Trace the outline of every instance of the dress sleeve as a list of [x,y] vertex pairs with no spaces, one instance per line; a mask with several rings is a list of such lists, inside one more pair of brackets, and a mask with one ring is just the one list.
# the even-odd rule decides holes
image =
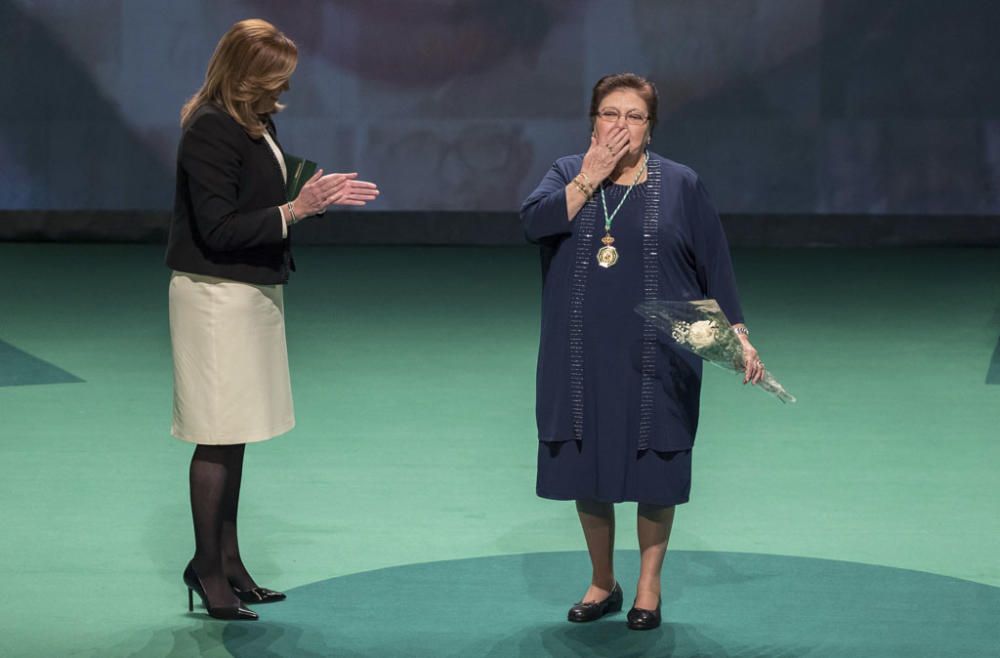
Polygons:
[[715,298],[731,324],[744,323],[743,313],[736,284],[727,238],[717,211],[700,179],[697,179],[689,190],[693,243],[695,255],[695,266],[699,283],[706,298]]
[[282,241],[281,214],[278,206],[238,213],[239,186],[244,162],[236,141],[237,137],[230,126],[225,125],[226,118],[215,114],[204,114],[185,130],[179,153],[180,165],[187,174],[193,215],[197,230],[207,246],[214,251],[229,251],[247,249]]
[[572,224],[567,215],[568,214],[565,187],[569,182],[556,162],[550,169],[537,187],[522,204],[520,215],[525,236],[529,242],[538,243],[572,233]]

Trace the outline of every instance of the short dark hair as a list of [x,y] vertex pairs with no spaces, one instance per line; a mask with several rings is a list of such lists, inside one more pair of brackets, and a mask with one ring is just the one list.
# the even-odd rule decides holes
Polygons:
[[657,120],[658,93],[654,84],[646,78],[633,73],[619,73],[605,76],[598,80],[593,89],[590,110],[590,115],[592,122],[596,119],[599,107],[604,98],[611,93],[623,89],[635,90],[646,103],[648,110],[650,133],[655,127]]

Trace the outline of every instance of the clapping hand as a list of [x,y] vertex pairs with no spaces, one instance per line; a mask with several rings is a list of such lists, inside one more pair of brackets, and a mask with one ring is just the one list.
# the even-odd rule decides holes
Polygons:
[[299,195],[293,203],[296,215],[301,218],[321,213],[331,205],[348,206],[363,206],[378,197],[379,191],[375,183],[357,180],[358,173],[335,173],[323,175],[323,170],[319,169],[304,185]]

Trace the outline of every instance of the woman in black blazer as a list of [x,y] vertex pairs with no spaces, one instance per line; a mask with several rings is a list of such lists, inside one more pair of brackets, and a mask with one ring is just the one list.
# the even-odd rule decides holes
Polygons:
[[278,100],[296,67],[297,51],[293,42],[264,20],[245,20],[234,25],[221,39],[209,63],[204,85],[182,108],[183,132],[178,151],[176,197],[165,262],[173,271],[169,290],[170,324],[174,366],[173,436],[196,445],[190,468],[190,494],[195,533],[195,554],[183,574],[192,610],[192,592],[198,593],[211,616],[226,619],[257,619],[257,615],[242,604],[284,600],[285,594],[258,586],[243,564],[238,545],[236,523],[245,444],[272,438],[293,428],[294,422],[285,338],[282,288],[294,267],[289,238],[290,227],[301,219],[322,213],[329,205],[362,206],[378,196],[375,184],[357,180],[356,174],[327,174],[318,170],[292,202],[286,198],[287,172],[271,115],[281,109]]

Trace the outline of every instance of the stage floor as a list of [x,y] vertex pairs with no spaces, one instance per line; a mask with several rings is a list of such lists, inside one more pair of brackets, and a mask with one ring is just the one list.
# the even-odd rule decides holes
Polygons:
[[[287,326],[298,427],[286,436],[248,448],[240,522],[244,559],[262,585],[291,592],[287,603],[258,607],[262,622],[230,626],[188,609],[180,574],[193,549],[186,480],[191,447],[170,437],[171,369],[162,248],[153,246],[0,243],[0,583],[0,655],[168,655],[533,656],[538,655],[997,656],[1000,629],[1000,249],[738,250],[734,256],[747,319],[762,358],[800,403],[786,406],[717,369],[706,370],[691,503],[678,510],[666,569],[663,629],[645,634],[626,631],[623,613],[583,627],[565,623],[565,610],[584,592],[590,573],[573,505],[534,497],[534,371],[538,335],[539,265],[534,248],[309,247],[296,250],[298,269],[286,291]],[[620,577],[630,603],[636,570],[635,505],[619,508]]]

